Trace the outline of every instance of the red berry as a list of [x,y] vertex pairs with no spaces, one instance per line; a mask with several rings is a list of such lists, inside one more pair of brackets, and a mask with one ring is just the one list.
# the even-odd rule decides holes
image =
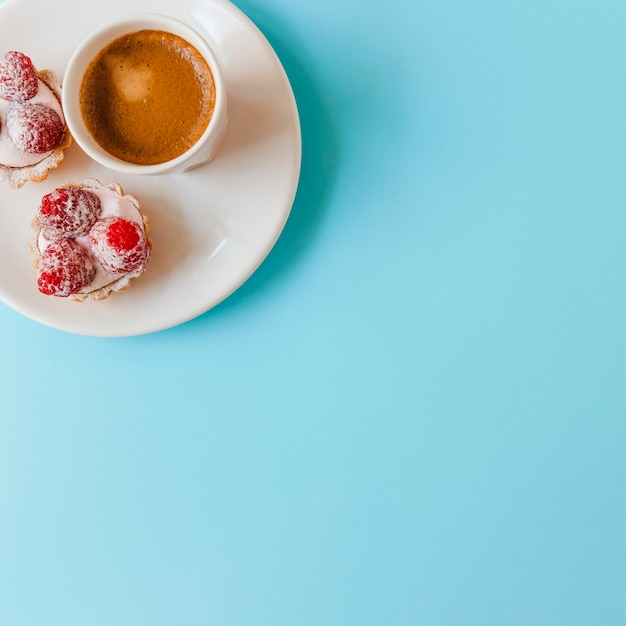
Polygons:
[[40,154],[50,151],[59,143],[63,135],[64,127],[62,120],[56,111],[42,104],[37,103],[13,104],[7,113],[6,124],[9,135],[17,147],[24,152]]
[[42,254],[38,266],[38,287],[40,292],[46,295],[52,295],[62,297],[66,297],[79,291],[93,280],[96,271],[92,260],[86,250],[75,241],[70,239],[60,239],[50,244]]
[[147,241],[144,231],[138,223],[118,217],[108,217],[97,221],[91,229],[89,236],[93,251],[97,259],[105,270],[112,273],[126,273],[142,268],[148,261],[150,254],[150,247]]
[[7,100],[18,102],[23,102],[34,97],[38,90],[38,80],[37,73],[30,58],[18,51],[10,51],[2,58],[0,58],[0,97]]
[[43,196],[37,217],[37,223],[45,237],[50,240],[61,238],[73,238],[88,235],[89,231],[98,218],[101,212],[101,205],[99,197],[90,190],[68,187],[60,187],[48,194]]

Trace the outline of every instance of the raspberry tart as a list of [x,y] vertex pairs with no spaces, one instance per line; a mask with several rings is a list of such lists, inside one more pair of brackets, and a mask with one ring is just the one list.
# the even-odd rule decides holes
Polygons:
[[125,193],[118,183],[104,185],[95,179],[87,179],[81,183],[68,182],[45,195],[31,224],[35,234],[28,245],[34,254],[38,289],[43,294],[77,301],[106,299],[111,293],[127,290],[131,280],[144,272],[152,251],[152,243],[148,236],[149,220],[141,211],[138,199]]
[[72,137],[67,127],[61,104],[61,87],[54,72],[47,70],[37,71],[29,57],[18,51],[8,51],[0,60],[0,180],[12,188],[19,188],[28,181],[39,182],[47,178],[49,171],[59,166],[64,157],[64,151],[73,142]]

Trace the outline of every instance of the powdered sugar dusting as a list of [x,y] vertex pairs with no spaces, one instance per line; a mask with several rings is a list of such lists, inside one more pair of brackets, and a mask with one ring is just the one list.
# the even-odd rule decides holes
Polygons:
[[90,252],[73,240],[69,239],[60,239],[51,243],[42,254],[37,269],[39,290],[46,295],[52,295],[60,297],[67,297],[79,291],[90,283],[95,273],[94,262]]
[[[15,143],[10,136],[7,127],[6,120],[8,112],[13,103],[0,98],[0,120],[2,124],[0,131],[0,165],[17,168],[33,165],[40,162],[52,154],[52,149],[42,154],[35,154],[23,151]],[[52,91],[44,81],[39,78],[39,88],[37,94],[27,102],[34,104],[41,104],[56,112],[65,126],[65,120],[60,102]]]
[[100,215],[101,211],[101,205],[99,197],[92,191],[70,187],[60,187],[43,197],[37,217],[37,224],[48,239],[71,238],[88,235],[89,231]]
[[104,269],[115,274],[124,274],[144,267],[150,255],[150,250],[142,227],[136,222],[117,217],[108,217],[97,221],[89,232],[89,239],[94,255]]
[[16,102],[23,102],[29,100],[36,94],[38,87],[38,80],[36,71],[30,58],[21,52],[17,51],[8,51],[0,61],[0,98]]
[[[80,183],[67,183],[66,186],[87,189],[98,197],[101,207],[99,218],[120,217],[135,223],[146,233],[149,227],[147,218],[139,211],[139,202],[136,197],[124,193],[121,187],[115,182],[105,186],[95,179],[88,179]],[[75,300],[83,300],[89,297],[96,300],[105,298],[113,291],[121,291],[127,288],[131,279],[138,277],[145,271],[145,265],[123,275],[106,271],[94,257],[95,274],[89,285],[70,297]],[[47,239],[37,225],[35,217],[34,224],[36,235],[31,246],[36,255],[42,255],[51,244],[51,240]],[[74,241],[90,252],[92,248],[89,239],[89,235],[76,237]]]
[[[59,166],[64,159],[64,151],[73,143],[73,139],[67,128],[59,145],[49,152],[38,155],[17,151],[6,130],[6,113],[11,103],[0,99],[0,119],[2,123],[0,130],[0,183],[6,183],[9,187],[17,189],[29,181],[34,182],[39,182],[46,179],[50,170]],[[65,120],[61,105],[60,87],[55,73],[50,70],[42,70],[38,73],[39,87],[38,92],[30,102],[40,102],[56,111],[60,116],[65,126]]]
[[26,102],[27,103],[16,103],[9,109],[6,119],[6,125],[9,136],[20,150],[32,154],[47,154],[59,144],[64,132],[64,125],[60,116],[52,109],[42,104]]

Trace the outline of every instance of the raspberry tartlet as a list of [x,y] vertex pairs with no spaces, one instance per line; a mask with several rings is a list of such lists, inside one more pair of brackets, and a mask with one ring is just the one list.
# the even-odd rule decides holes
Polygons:
[[45,195],[32,222],[34,234],[28,245],[35,256],[35,265],[38,289],[43,294],[77,301],[106,299],[111,293],[125,291],[130,285],[130,281],[144,272],[152,251],[152,243],[148,236],[149,220],[141,211],[138,199],[125,193],[118,183],[103,184],[95,179],[87,179],[81,183],[68,182]]
[[47,178],[49,171],[59,166],[63,160],[65,151],[73,142],[64,117],[61,101],[61,87],[55,73],[46,69],[37,71],[29,57],[18,51],[8,51],[0,60],[0,181],[15,189],[20,188],[28,181],[41,182]]

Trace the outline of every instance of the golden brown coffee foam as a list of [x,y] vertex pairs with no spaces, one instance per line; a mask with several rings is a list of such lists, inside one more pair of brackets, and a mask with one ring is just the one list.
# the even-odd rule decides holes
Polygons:
[[186,152],[201,136],[208,126],[215,104],[215,87],[211,71],[205,59],[190,43],[173,34],[157,30],[142,30],[120,37],[102,50],[87,68],[80,90],[80,106],[85,123],[91,134],[101,147],[114,156],[131,163],[147,165],[168,161]]

